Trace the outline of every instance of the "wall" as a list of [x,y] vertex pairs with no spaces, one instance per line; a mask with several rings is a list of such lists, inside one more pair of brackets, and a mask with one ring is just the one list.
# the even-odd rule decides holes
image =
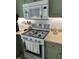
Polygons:
[[62,29],[62,18],[60,17],[56,18],[58,17],[54,18],[56,17],[52,18],[49,18],[49,20],[40,20],[42,21],[38,20],[26,20],[23,18],[19,18],[18,23],[20,27],[18,28],[22,30],[26,29],[27,25],[28,24],[25,25],[24,23],[27,23],[27,21],[31,21],[32,23],[39,24],[50,24],[50,28],[52,28],[52,29],[56,26],[60,29]]

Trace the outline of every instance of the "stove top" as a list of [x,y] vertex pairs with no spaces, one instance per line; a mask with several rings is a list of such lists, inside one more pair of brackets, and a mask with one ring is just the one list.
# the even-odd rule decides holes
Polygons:
[[22,34],[23,35],[24,35],[37,38],[44,39],[49,32],[49,31],[42,30],[38,30],[32,29]]

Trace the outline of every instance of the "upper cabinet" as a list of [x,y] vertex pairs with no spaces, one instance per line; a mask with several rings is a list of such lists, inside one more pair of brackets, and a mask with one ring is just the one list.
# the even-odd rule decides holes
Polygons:
[[49,17],[62,17],[62,0],[48,0],[49,4]]

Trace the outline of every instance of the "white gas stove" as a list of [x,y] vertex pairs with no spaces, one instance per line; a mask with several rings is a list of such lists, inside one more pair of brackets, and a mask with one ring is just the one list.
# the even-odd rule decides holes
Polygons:
[[[32,58],[33,59],[34,56],[34,59],[44,59],[44,42],[45,38],[49,32],[49,30],[45,30],[50,28],[51,27],[46,24],[41,24],[40,28],[41,27],[40,31],[39,29],[35,29],[36,28],[34,27],[40,27],[38,26],[32,27],[35,28],[33,29],[31,29],[21,35],[21,39],[22,39],[24,43],[25,41],[26,47],[26,51],[28,56],[27,57],[28,59]],[[35,24],[34,23],[34,25],[35,25]],[[32,56],[32,57],[31,58],[31,56]]]
[[42,40],[43,42],[44,40],[44,39],[48,33],[49,31],[42,30],[38,30],[32,29],[22,34],[22,39],[29,40],[30,41],[37,42],[41,44],[43,44]]

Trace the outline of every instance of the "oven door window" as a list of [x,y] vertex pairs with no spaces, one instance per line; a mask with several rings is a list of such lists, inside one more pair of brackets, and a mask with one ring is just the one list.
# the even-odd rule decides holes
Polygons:
[[41,6],[33,6],[35,7],[30,7],[29,10],[29,18],[32,19],[41,19]]

